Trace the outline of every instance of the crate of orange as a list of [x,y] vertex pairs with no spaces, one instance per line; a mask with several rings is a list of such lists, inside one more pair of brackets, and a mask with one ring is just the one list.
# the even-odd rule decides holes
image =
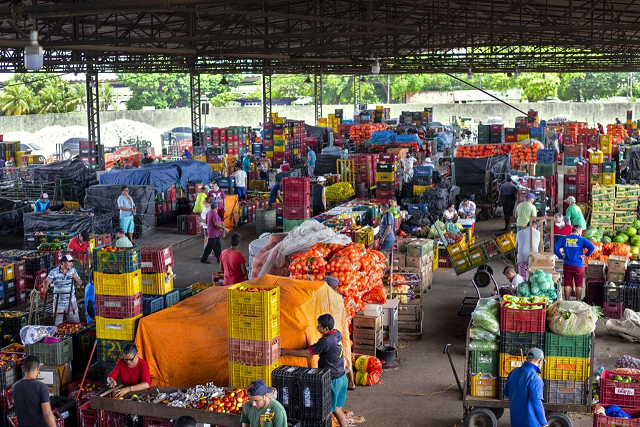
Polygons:
[[228,308],[228,314],[230,318],[233,316],[255,316],[270,317],[274,315],[279,316],[280,308],[280,291],[278,286],[253,286],[246,283],[239,283],[228,288],[227,292]]
[[95,248],[93,252],[93,264],[94,272],[117,274],[131,273],[141,269],[141,265],[140,246],[135,246],[128,248],[117,248],[114,246],[108,245]]

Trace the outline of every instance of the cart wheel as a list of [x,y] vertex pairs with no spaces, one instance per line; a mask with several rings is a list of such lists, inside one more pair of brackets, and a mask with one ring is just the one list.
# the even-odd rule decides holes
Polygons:
[[442,166],[443,164],[443,159],[441,156],[438,160],[439,165]]
[[476,284],[479,288],[483,288],[488,286],[491,282],[491,274],[489,271],[483,270],[478,269],[475,274],[474,276],[474,280]]
[[554,412],[546,415],[548,427],[572,427],[572,422],[567,415],[563,413]]
[[468,427],[497,427],[497,419],[493,412],[489,409],[483,408],[476,408],[468,413],[465,425]]
[[492,215],[491,214],[488,210],[482,209],[478,214],[478,220],[481,221],[486,221],[490,219]]
[[504,408],[491,408],[490,410],[492,411],[496,418],[496,419],[500,419],[503,416],[504,412]]

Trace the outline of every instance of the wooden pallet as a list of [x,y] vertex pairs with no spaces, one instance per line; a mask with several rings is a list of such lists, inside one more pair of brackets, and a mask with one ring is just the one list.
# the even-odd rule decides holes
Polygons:
[[364,355],[375,356],[377,347],[381,346],[383,343],[383,325],[382,316],[367,316],[357,313],[353,320],[353,334],[352,338],[353,346],[353,353]]

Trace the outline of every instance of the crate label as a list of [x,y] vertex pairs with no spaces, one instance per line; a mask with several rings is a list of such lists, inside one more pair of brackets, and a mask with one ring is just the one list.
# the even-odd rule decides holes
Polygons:
[[144,268],[151,268],[153,267],[153,263],[151,262],[143,262],[145,261],[141,262],[141,267]]
[[635,389],[634,389],[616,387],[615,386],[614,393],[619,395],[634,396],[635,394]]
[[515,360],[510,362],[512,368],[522,367],[522,362],[520,361]]
[[280,402],[284,405],[288,405],[289,403],[289,387],[286,386],[281,389],[282,394],[281,398],[282,402]]
[[492,363],[493,357],[491,356],[480,356],[478,359],[479,363]]
[[141,301],[143,301],[139,298],[136,298],[134,301],[133,305],[135,306],[140,305]]
[[312,400],[310,388],[308,386],[304,388],[303,393],[304,406],[308,408],[314,407]]
[[167,257],[165,260],[165,264],[166,266],[170,265],[172,261],[172,257]]
[[577,369],[577,365],[575,364],[557,364],[556,367],[556,369],[561,370],[575,370]]
[[575,391],[574,390],[573,388],[559,388],[558,391],[558,393],[563,394],[571,394]]
[[291,373],[295,371],[298,368],[296,367],[291,367],[287,369],[287,372]]
[[105,325],[105,329],[117,330],[121,330],[123,329],[123,325],[120,323],[115,324],[106,323]]
[[108,301],[104,303],[105,307],[118,308],[122,308],[122,304],[120,302],[116,301]]

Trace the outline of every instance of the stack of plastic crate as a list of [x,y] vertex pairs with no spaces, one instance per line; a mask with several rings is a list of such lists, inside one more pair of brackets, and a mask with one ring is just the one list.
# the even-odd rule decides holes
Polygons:
[[229,384],[233,387],[247,387],[253,380],[262,379],[270,386],[272,371],[279,366],[280,352],[280,296],[279,287],[256,287],[243,282],[229,288],[227,292],[228,304],[229,362]]
[[328,427],[332,425],[331,406],[331,377],[329,369],[306,368],[291,366],[281,366],[272,372],[271,380],[273,387],[277,390],[280,402],[286,410],[288,418],[300,422],[295,425],[307,426]]
[[115,363],[120,354],[114,355],[110,360],[100,348],[107,348],[107,342],[117,342],[114,346],[119,349],[123,348],[126,343],[134,340],[138,320],[142,317],[142,279],[140,247],[125,248],[117,249],[110,246],[101,246],[93,250],[93,261],[96,310],[96,333],[98,341],[98,366],[101,376],[109,371],[109,364]]
[[[397,166],[396,164],[398,160],[395,153],[381,153],[378,157],[378,162],[376,168],[376,195],[378,199],[387,199],[394,197],[397,186]],[[380,172],[380,170],[384,170],[386,172]],[[386,178],[382,180],[381,178]]]
[[310,217],[310,179],[307,177],[287,177],[282,180],[283,200],[283,227],[285,232],[291,230],[303,222]]
[[[160,247],[141,247],[142,271],[142,290],[144,297],[143,311],[145,315],[170,307],[178,303],[181,299],[181,291],[173,288],[173,282],[174,276],[173,272],[174,260],[171,246],[164,246]],[[163,298],[161,305],[159,298]]]
[[589,379],[590,373],[591,335],[563,336],[548,331],[545,335],[545,363],[543,376],[544,380],[544,385],[545,402],[549,403],[570,404],[585,404],[591,400]]

